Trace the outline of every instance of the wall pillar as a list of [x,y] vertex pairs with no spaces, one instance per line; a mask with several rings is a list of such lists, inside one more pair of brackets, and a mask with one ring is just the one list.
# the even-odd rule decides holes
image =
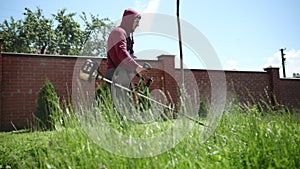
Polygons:
[[[175,69],[175,55],[161,55],[157,57],[159,58],[158,59],[161,63],[161,69],[163,72],[163,82],[164,84],[163,89],[167,97],[169,93],[172,98],[173,103],[177,103],[177,99],[178,93],[177,94],[178,89],[177,82],[176,84],[177,77]],[[180,85],[179,83],[178,85]]]
[[277,103],[281,103],[282,98],[281,97],[281,89],[279,73],[279,68],[275,67],[266,67],[268,68],[264,68],[265,72],[266,70],[269,76],[269,93],[272,100],[271,100],[273,105],[275,105]]

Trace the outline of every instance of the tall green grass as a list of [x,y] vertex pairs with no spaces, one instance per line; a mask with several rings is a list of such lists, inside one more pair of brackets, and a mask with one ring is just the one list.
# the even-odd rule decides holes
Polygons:
[[[140,158],[130,158],[112,153],[99,146],[91,137],[86,130],[75,111],[71,106],[64,106],[59,109],[56,109],[60,111],[53,114],[57,115],[55,122],[55,131],[17,131],[4,133],[0,133],[0,168],[96,168],[189,168],[296,168],[300,168],[300,116],[299,112],[291,112],[287,109],[268,110],[262,109],[259,105],[249,106],[241,106],[237,104],[229,107],[224,114],[215,131],[208,139],[203,141],[200,136],[204,130],[203,126],[195,125],[176,146],[161,154],[152,157]],[[167,130],[176,120],[159,121],[143,124],[139,124],[124,120],[115,110],[110,99],[103,96],[97,109],[82,109],[81,111],[94,116],[98,113],[102,113],[101,120],[105,121],[108,125],[119,132],[136,137],[141,136],[147,136],[151,137]],[[117,149],[124,145],[113,144]],[[89,122],[95,125],[100,124],[93,121]]]

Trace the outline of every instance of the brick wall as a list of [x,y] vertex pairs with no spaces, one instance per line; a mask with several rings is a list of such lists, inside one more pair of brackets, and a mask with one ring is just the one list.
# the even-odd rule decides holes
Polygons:
[[294,108],[292,107],[299,108],[300,102],[300,87],[299,83],[300,79],[282,79],[280,80],[281,88],[280,99],[281,103],[288,106]]
[[230,97],[234,97],[238,99],[239,101],[244,102],[249,102],[251,103],[265,98],[265,93],[267,89],[270,85],[269,76],[269,74],[265,72],[261,72],[239,71],[225,71],[226,75],[227,85],[227,92]]
[[1,52],[2,52],[3,39],[0,38],[0,132],[2,128],[2,122],[4,117],[2,117],[2,94],[3,90],[2,89],[2,78],[3,80],[2,73],[3,68],[2,65],[3,65],[2,62],[2,56]]
[[[89,57],[41,55],[8,53],[0,53],[0,87],[1,92],[0,103],[0,131],[7,131],[12,130],[15,128],[19,129],[31,127],[33,120],[33,114],[36,109],[36,104],[39,91],[47,78],[51,81],[55,88],[59,97],[68,100],[72,96],[72,91],[77,90],[72,82],[77,79],[79,70],[83,62]],[[279,68],[266,68],[265,71],[258,72],[242,71],[220,71],[195,69],[191,70],[192,74],[185,74],[185,83],[188,89],[193,88],[193,84],[188,83],[194,79],[197,83],[200,94],[209,100],[211,96],[212,81],[211,77],[216,77],[220,74],[225,74],[226,80],[215,84],[218,86],[223,86],[227,87],[227,100],[235,97],[240,101],[258,101],[266,96],[265,91],[269,94],[275,94],[277,98],[280,102],[289,106],[299,108],[300,88],[300,79],[279,79]],[[153,68],[149,75],[154,77],[154,82],[150,89],[152,90],[159,89],[170,93],[174,102],[176,102],[180,76],[180,70],[174,68],[174,55],[163,55],[158,57],[158,60],[138,60],[139,63],[147,62],[151,64]],[[106,59],[97,58],[101,66],[101,71],[104,75],[106,67]],[[89,89],[93,92],[95,84],[83,83],[85,89]]]

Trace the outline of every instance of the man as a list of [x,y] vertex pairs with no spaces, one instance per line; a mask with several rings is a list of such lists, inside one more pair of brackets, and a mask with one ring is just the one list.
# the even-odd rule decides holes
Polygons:
[[[126,9],[123,14],[122,20],[120,26],[113,29],[108,38],[107,45],[108,49],[107,56],[107,63],[106,78],[125,87],[129,88],[131,80],[130,74],[140,74],[141,76],[145,74],[146,70],[134,60],[133,55],[134,54],[133,47],[134,42],[133,39],[133,33],[138,26],[139,26],[139,22],[142,16],[136,11],[132,9]],[[112,93],[113,99],[118,98],[118,99],[126,97],[126,94],[121,97],[121,90],[117,87],[110,87]],[[122,91],[123,93],[127,92]]]

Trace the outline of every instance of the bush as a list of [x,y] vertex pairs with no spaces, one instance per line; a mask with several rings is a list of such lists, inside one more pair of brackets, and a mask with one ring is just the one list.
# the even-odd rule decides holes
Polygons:
[[199,117],[204,118],[206,118],[209,112],[209,107],[208,103],[202,95],[200,98],[200,102],[198,112]]
[[37,129],[47,130],[51,129],[50,130],[54,129],[54,120],[56,120],[52,117],[55,117],[54,114],[58,109],[59,111],[59,101],[56,91],[55,93],[55,89],[51,82],[47,79],[46,80],[43,86],[39,92],[38,97],[37,104],[37,108],[35,112],[35,116],[36,126]]

